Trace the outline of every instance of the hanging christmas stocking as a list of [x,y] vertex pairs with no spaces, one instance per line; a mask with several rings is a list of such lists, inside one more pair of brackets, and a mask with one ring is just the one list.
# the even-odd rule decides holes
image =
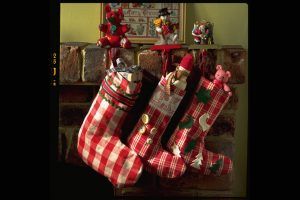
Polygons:
[[169,73],[165,78],[163,75],[151,98],[148,105],[145,110],[140,119],[129,136],[127,140],[129,147],[136,152],[140,156],[147,171],[154,173],[162,177],[173,178],[181,176],[184,172],[185,166],[183,159],[164,150],[161,144],[161,138],[170,120],[182,99],[185,93],[186,79],[193,65],[193,57],[188,53],[182,60],[176,71]]
[[[227,157],[223,155],[211,152],[205,149],[204,139],[212,125],[225,105],[228,101],[231,94],[229,87],[225,84],[230,76],[230,72],[226,72],[222,70],[221,66],[218,66],[219,69],[215,75],[216,79],[212,82],[203,77],[201,77],[197,87],[195,95],[192,100],[192,102],[182,118],[178,126],[170,138],[167,145],[168,149],[175,155],[182,157],[185,161],[186,165],[198,170],[200,174],[207,175],[212,173],[218,175],[228,174],[232,169],[232,161]],[[185,171],[184,166],[181,171]]]
[[[79,154],[82,158],[84,162],[90,166],[99,173],[107,177],[112,184],[116,187],[130,186],[136,183],[142,172],[142,163],[138,155],[133,151],[122,143],[119,138],[121,132],[121,128],[128,112],[134,104],[140,91],[141,85],[141,73],[140,68],[136,66],[133,66],[125,69],[124,67],[110,69],[104,79],[88,113],[84,120],[79,132],[78,141],[77,145]],[[138,77],[135,79],[132,77]]]

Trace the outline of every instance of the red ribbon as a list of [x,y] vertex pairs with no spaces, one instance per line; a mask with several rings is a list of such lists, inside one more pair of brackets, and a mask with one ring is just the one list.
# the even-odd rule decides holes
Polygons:
[[108,53],[109,58],[113,64],[114,67],[117,67],[116,60],[119,56],[119,48],[109,48]]

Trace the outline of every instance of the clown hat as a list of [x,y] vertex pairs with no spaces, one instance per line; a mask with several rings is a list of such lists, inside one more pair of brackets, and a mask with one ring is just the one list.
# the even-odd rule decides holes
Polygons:
[[182,59],[180,65],[178,67],[179,70],[184,71],[188,73],[190,73],[192,69],[193,65],[193,56],[190,54],[186,54]]
[[163,8],[159,10],[159,17],[162,16],[166,16],[171,14],[172,13],[168,12],[168,8]]

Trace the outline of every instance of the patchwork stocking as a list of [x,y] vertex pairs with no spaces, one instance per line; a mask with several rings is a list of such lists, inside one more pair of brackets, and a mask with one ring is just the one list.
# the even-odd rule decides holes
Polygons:
[[162,148],[161,141],[162,136],[171,118],[175,112],[185,93],[185,81],[186,77],[182,74],[188,75],[192,66],[192,56],[188,53],[182,60],[179,67],[177,69],[176,73],[183,75],[180,79],[175,81],[171,87],[168,83],[172,76],[176,76],[175,73],[169,73],[167,77],[162,77],[151,98],[148,105],[140,119],[127,139],[128,146],[140,156],[147,171],[154,173],[161,177],[174,178],[181,176],[186,168],[183,159],[176,155],[170,153]]
[[133,151],[122,143],[119,138],[121,132],[121,128],[123,124],[128,112],[134,104],[140,91],[141,85],[141,81],[137,82],[130,82],[120,74],[123,73],[110,70],[104,80],[103,80],[98,93],[94,100],[88,113],[84,120],[79,132],[78,141],[77,145],[79,154],[82,158],[84,162],[90,166],[99,173],[107,177],[112,184],[116,187],[130,186],[136,183],[142,172],[143,165],[138,155]]
[[[230,94],[226,92],[212,82],[201,76],[200,82],[198,84],[195,95],[192,100],[192,102],[168,142],[167,147],[175,155],[180,156],[185,160],[186,165],[198,170],[199,174],[207,175],[213,173],[217,175],[222,175],[231,172],[232,168],[232,161],[227,157],[223,155],[211,152],[205,149],[204,139],[206,136],[210,128],[229,99]],[[185,172],[185,167],[182,167],[181,171]]]

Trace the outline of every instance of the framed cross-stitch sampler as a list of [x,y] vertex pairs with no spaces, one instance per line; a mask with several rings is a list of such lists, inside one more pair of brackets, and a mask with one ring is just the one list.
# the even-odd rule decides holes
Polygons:
[[[173,23],[179,23],[179,28],[178,32],[179,38],[179,43],[183,44],[187,41],[185,40],[186,32],[185,34],[186,26],[186,3],[109,3],[112,9],[117,9],[122,7],[124,15],[124,19],[122,23],[131,25],[130,31],[126,33],[126,35],[132,43],[151,44],[157,41],[157,34],[154,27],[153,20],[157,18],[159,13],[159,9],[166,8],[171,12],[170,18]],[[100,3],[100,23],[106,23],[105,14],[105,10],[104,8],[107,3]],[[104,33],[100,33],[101,38]]]

